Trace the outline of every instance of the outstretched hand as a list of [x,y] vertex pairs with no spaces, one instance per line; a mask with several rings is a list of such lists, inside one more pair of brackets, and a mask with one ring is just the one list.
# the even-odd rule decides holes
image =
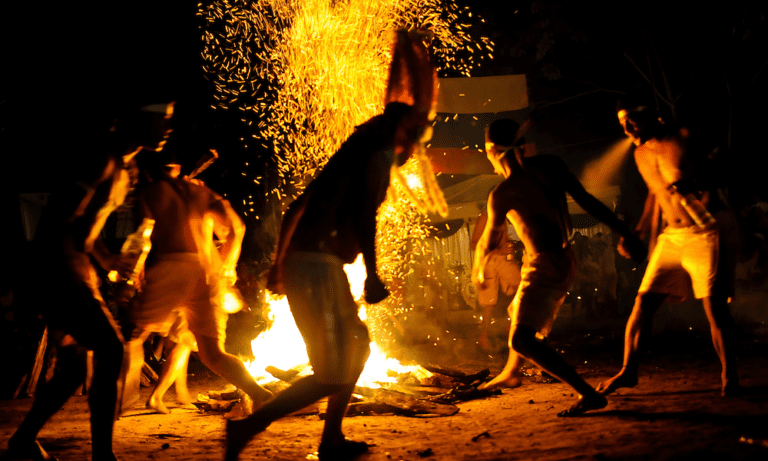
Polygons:
[[380,302],[388,297],[390,293],[378,276],[370,276],[366,278],[364,289],[364,298],[366,303],[373,304]]
[[627,237],[621,237],[618,246],[618,252],[626,258],[630,258],[638,262],[641,262],[645,260],[647,256],[647,247],[641,239],[635,235],[632,235]]

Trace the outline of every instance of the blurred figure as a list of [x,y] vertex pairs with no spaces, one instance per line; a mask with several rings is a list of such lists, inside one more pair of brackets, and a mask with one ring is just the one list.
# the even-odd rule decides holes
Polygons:
[[[207,367],[243,391],[256,403],[269,399],[273,395],[257,384],[240,359],[224,350],[225,334],[228,315],[223,306],[223,294],[236,280],[235,270],[244,234],[244,225],[227,201],[204,185],[179,177],[180,167],[167,143],[159,156],[165,156],[150,173],[154,182],[141,192],[139,199],[139,218],[148,217],[156,220],[151,238],[152,248],[146,264],[145,280],[136,302],[131,309],[130,316],[135,329],[128,343],[123,373],[126,392],[122,407],[124,412],[138,397],[140,372],[144,359],[143,344],[153,332],[165,336],[173,332],[175,344],[161,371],[162,376],[146,406],[162,413],[169,413],[161,399],[169,385],[186,373],[189,354],[196,341],[200,359]],[[214,235],[219,243],[218,251],[214,241]]]
[[99,235],[107,218],[124,200],[129,188],[129,175],[123,168],[123,159],[116,153],[105,154],[77,148],[69,153],[83,163],[51,196],[38,225],[34,243],[34,255],[30,260],[30,275],[44,267],[48,275],[45,287],[31,286],[26,289],[33,305],[39,309],[48,327],[50,342],[56,344],[58,368],[50,382],[46,383],[38,391],[30,411],[9,441],[6,456],[11,459],[55,460],[36,440],[37,435],[48,420],[59,410],[82,383],[86,374],[86,350],[93,351],[94,364],[93,377],[88,399],[91,416],[92,460],[116,460],[111,446],[119,392],[118,379],[123,353],[123,338],[99,291],[100,280],[92,261],[91,256],[106,270],[122,269],[119,256],[107,253]]
[[[482,313],[482,319],[480,335],[478,342],[483,350],[488,351],[492,349],[488,336],[488,332],[494,312],[499,302],[499,292],[506,297],[514,295],[520,282],[520,267],[514,261],[514,252],[513,245],[505,231],[498,248],[491,253],[486,268],[486,282],[478,291],[478,303]],[[487,212],[483,212],[477,222],[471,240],[472,248],[476,248],[487,222]]]
[[477,247],[473,269],[473,279],[480,288],[486,282],[485,273],[489,257],[499,246],[506,231],[506,219],[510,219],[527,252],[526,260],[521,271],[522,279],[510,308],[511,325],[509,337],[510,353],[505,369],[484,388],[504,387],[514,383],[522,356],[546,372],[575,389],[579,394],[579,400],[570,408],[559,413],[558,416],[577,416],[587,411],[606,407],[607,400],[593,389],[559,354],[536,336],[537,332],[546,336],[574,278],[576,261],[568,240],[571,225],[566,203],[566,191],[585,210],[624,236],[634,256],[638,259],[645,258],[645,247],[604,204],[588,193],[558,157],[542,155],[526,158],[518,145],[521,140],[518,123],[508,119],[501,119],[493,122],[486,130],[486,154],[496,173],[505,178],[490,194],[488,202],[488,221]]
[[362,253],[366,269],[365,302],[375,305],[390,294],[377,273],[375,241],[377,209],[386,197],[392,165],[401,166],[411,155],[415,142],[422,136],[425,126],[414,122],[412,105],[394,102],[387,104],[383,113],[360,125],[328,162],[319,175],[289,207],[282,223],[276,258],[268,279],[268,288],[274,293],[287,295],[292,313],[305,342],[313,374],[299,379],[246,419],[227,421],[226,460],[235,460],[252,437],[267,428],[272,422],[327,396],[328,406],[318,455],[321,460],[342,460],[355,458],[369,449],[366,443],[345,439],[341,426],[352,392],[369,355],[369,337],[367,327],[358,317],[358,306],[353,299],[343,267]]
[[[623,387],[635,387],[638,381],[639,354],[643,340],[650,333],[654,314],[664,302],[678,302],[686,299],[692,285],[695,298],[702,300],[710,326],[713,343],[722,365],[722,396],[738,393],[739,387],[732,340],[733,321],[727,304],[734,293],[735,254],[738,241],[736,215],[720,196],[713,184],[706,184],[705,177],[695,174],[700,167],[687,150],[688,132],[684,129],[674,129],[663,124],[653,110],[641,102],[621,101],[617,115],[620,123],[636,147],[634,154],[637,167],[649,189],[644,210],[636,229],[640,235],[650,235],[653,249],[626,328],[623,367],[617,375],[601,383],[598,388],[604,395]],[[619,253],[627,254],[623,239],[619,244]],[[658,235],[659,221],[667,224]]]

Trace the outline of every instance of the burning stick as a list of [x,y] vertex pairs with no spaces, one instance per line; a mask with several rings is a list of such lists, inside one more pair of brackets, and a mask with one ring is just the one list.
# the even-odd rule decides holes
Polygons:
[[188,176],[189,179],[193,179],[200,174],[212,164],[219,156],[216,150],[210,149],[208,153],[204,154],[197,162],[194,169]]

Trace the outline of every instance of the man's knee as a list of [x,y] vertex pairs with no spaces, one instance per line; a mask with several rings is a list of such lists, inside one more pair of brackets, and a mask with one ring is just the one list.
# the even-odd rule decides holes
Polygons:
[[104,332],[104,334],[99,335],[92,343],[92,349],[95,358],[100,361],[114,361],[118,363],[122,362],[125,345],[120,335],[115,332]]
[[651,317],[656,313],[666,298],[666,295],[655,293],[648,292],[644,293],[638,293],[635,299],[635,303],[633,307],[633,315],[638,316]]
[[510,334],[510,344],[513,350],[524,356],[528,355],[531,349],[533,342],[537,341],[536,336],[536,331],[531,328],[518,325],[512,327]]
[[211,363],[216,362],[218,358],[225,353],[222,342],[217,338],[204,336],[200,336],[197,341],[198,345],[198,352],[201,360],[205,363]]

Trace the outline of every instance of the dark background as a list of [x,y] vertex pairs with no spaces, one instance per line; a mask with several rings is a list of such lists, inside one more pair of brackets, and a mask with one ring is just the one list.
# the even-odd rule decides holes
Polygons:
[[[742,1],[719,2],[690,6],[683,2],[617,2],[607,8],[603,2],[567,2],[464,0],[474,10],[472,32],[495,40],[494,60],[475,70],[475,76],[515,73],[527,73],[531,106],[541,115],[531,135],[539,151],[561,155],[576,173],[586,161],[600,153],[599,147],[622,136],[614,111],[617,96],[639,90],[651,95],[666,120],[689,126],[707,152],[716,147],[734,202],[747,203],[757,194],[767,196],[760,154],[765,150],[760,139],[766,119],[766,34],[765,7]],[[243,152],[238,141],[243,129],[226,111],[210,111],[213,90],[202,74],[200,56],[200,29],[195,2],[138,0],[129,2],[81,2],[53,5],[17,1],[2,7],[2,85],[0,89],[0,141],[4,205],[13,209],[14,195],[19,192],[45,192],[88,150],[95,133],[120,121],[126,132],[149,123],[146,115],[135,115],[143,105],[177,101],[175,132],[188,143],[187,169],[200,153],[212,147],[224,153],[204,178],[213,188],[237,198],[253,192],[241,172],[244,158],[264,159],[264,153]],[[256,162],[246,176],[257,175],[266,161]],[[627,162],[625,176],[635,182],[632,162]]]

